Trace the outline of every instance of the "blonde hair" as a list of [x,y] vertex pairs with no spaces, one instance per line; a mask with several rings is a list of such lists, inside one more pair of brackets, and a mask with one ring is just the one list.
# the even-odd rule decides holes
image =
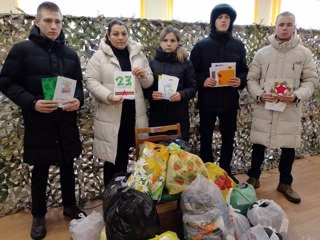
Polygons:
[[[178,42],[180,43],[181,38],[181,34],[179,30],[178,29],[173,27],[169,25],[162,30],[160,34],[160,42],[162,42],[166,36],[167,34],[172,33],[176,36]],[[183,62],[187,59],[189,55],[185,48],[181,47],[179,43],[179,45],[177,49],[176,50],[177,54],[177,59],[179,62]]]
[[295,15],[288,11],[284,12],[283,12],[279,14],[276,18],[276,25],[278,23],[278,19],[281,17],[285,17],[284,16],[288,17],[292,17],[294,21],[294,25],[296,25],[296,22]]

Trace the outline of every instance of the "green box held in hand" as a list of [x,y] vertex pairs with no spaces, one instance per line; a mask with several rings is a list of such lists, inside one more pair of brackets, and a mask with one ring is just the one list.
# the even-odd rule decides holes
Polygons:
[[53,100],[53,98],[57,81],[57,77],[49,77],[47,78],[42,78],[42,87],[45,101],[46,100]]

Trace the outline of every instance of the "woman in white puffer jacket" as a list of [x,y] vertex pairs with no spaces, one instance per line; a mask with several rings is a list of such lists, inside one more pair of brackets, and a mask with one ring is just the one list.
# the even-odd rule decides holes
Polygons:
[[[147,59],[143,53],[141,44],[129,39],[129,35],[127,27],[124,23],[118,20],[112,20],[108,25],[108,31],[105,38],[102,39],[98,50],[88,62],[85,73],[86,83],[86,87],[90,93],[94,96],[95,100],[94,125],[94,132],[93,155],[104,161],[104,184],[106,185],[112,178],[115,173],[120,172],[126,172],[127,168],[129,148],[134,146],[134,127],[148,127],[148,121],[146,111],[146,106],[142,88],[149,88],[153,83],[153,75]],[[135,82],[135,92],[133,101],[122,97],[114,94],[114,73],[120,71],[131,71]]]

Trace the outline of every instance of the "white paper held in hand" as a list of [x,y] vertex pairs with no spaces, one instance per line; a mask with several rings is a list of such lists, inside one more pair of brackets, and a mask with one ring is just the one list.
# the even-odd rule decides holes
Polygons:
[[122,97],[124,99],[131,99],[131,100],[135,99],[135,81],[132,72],[128,71],[116,71],[114,74],[114,95],[118,97]]
[[65,102],[74,98],[75,89],[76,87],[77,81],[73,79],[61,76],[58,76],[54,94],[53,99],[59,102],[59,106],[57,106],[61,108],[64,106]]
[[224,87],[229,86],[228,82],[230,79],[235,77],[236,71],[236,63],[234,62],[223,62],[219,63],[212,63],[210,68],[209,69],[209,76],[214,79],[217,83],[216,87]]
[[178,77],[163,74],[159,76],[158,81],[158,91],[162,93],[163,93],[163,99],[169,100],[172,94],[176,92],[178,87],[179,79]]

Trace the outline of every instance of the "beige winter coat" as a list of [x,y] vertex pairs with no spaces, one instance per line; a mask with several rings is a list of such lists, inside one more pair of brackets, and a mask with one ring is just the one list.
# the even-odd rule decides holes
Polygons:
[[[93,155],[102,160],[114,163],[115,161],[117,151],[118,133],[120,124],[122,108],[122,104],[112,104],[108,99],[108,95],[113,94],[114,86],[114,71],[121,71],[118,59],[115,56],[110,46],[105,43],[105,39],[102,39],[98,50],[87,63],[85,74],[86,82],[86,87],[90,93],[94,96],[95,100],[94,119],[94,132]],[[146,79],[135,78],[135,96],[136,118],[136,127],[148,127],[148,122],[145,101],[142,89],[150,87],[153,82],[153,75],[147,59],[141,50],[142,46],[135,41],[129,40],[128,47],[130,55],[131,68],[141,68],[145,70],[147,74]]]
[[301,129],[302,101],[311,97],[315,88],[319,81],[315,64],[310,51],[301,45],[299,37],[294,37],[289,41],[281,44],[275,39],[275,35],[271,35],[268,39],[270,44],[257,52],[249,68],[248,77],[247,88],[251,96],[258,100],[264,91],[268,92],[272,83],[279,80],[284,80],[292,84],[293,88],[293,92],[299,101],[287,104],[283,112],[274,111],[265,109],[265,104],[258,101],[253,113],[250,139],[252,143],[260,144],[272,148],[284,147],[285,148],[296,148],[300,146],[301,138]]

